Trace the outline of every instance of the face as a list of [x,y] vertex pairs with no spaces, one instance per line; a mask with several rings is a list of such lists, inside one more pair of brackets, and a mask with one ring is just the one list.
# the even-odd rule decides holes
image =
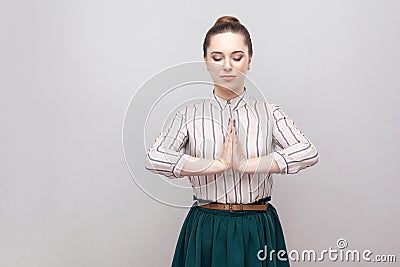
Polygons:
[[210,44],[207,50],[207,54],[204,59],[211,76],[216,86],[224,90],[229,90],[240,93],[243,88],[246,73],[250,66],[251,58],[248,53],[248,49],[243,35],[239,33],[225,32],[227,33],[222,33],[212,36],[210,40]]

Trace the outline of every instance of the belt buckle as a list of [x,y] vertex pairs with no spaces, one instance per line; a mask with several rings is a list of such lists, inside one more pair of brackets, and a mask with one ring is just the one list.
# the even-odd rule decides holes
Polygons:
[[[232,210],[232,205],[235,205],[231,203],[229,203],[229,211],[233,212],[235,210]],[[240,210],[243,211],[243,204],[242,203],[238,204],[240,205]]]

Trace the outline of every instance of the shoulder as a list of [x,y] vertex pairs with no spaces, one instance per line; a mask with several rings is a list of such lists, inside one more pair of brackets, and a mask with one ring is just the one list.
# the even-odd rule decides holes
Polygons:
[[269,103],[272,112],[276,112],[280,110],[281,110],[281,106],[279,104],[275,103],[271,103],[270,105]]
[[280,105],[276,103],[268,103],[266,100],[262,99],[262,100],[254,98],[255,97],[248,97],[247,100],[248,105],[254,107],[267,109],[271,112],[275,112],[282,108],[280,106]]
[[202,109],[204,106],[209,104],[209,102],[206,98],[206,100],[197,100],[188,102],[176,108],[176,114],[185,116],[189,116],[200,109]]

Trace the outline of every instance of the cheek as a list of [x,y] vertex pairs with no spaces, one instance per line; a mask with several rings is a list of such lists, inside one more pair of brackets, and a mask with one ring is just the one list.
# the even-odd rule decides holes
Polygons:
[[244,74],[248,73],[247,72],[247,64],[242,64],[235,66],[235,69],[239,71]]
[[223,65],[221,64],[214,63],[210,63],[208,66],[209,71],[212,76],[218,76],[221,71],[221,70],[223,67]]
[[239,61],[241,62],[236,62],[235,64],[235,68],[241,72],[246,73],[247,69],[248,69],[248,65],[247,61]]

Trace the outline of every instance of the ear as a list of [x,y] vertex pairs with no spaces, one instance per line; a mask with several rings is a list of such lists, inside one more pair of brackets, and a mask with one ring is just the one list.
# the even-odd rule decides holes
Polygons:
[[250,55],[248,62],[248,70],[250,70],[250,65],[252,58]]

